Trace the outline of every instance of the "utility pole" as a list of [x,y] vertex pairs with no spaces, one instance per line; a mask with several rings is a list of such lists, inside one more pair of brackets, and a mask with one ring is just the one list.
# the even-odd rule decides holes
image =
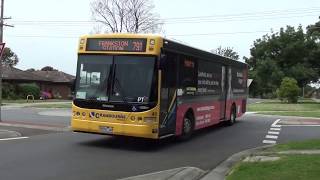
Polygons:
[[[1,0],[1,6],[0,23],[0,42],[2,45],[3,41],[3,28],[4,26],[13,27],[12,25],[5,24],[4,21],[6,19],[12,19],[10,18],[5,18],[4,15],[4,0]],[[0,56],[0,107],[2,103],[2,56]],[[0,122],[1,120],[1,108],[0,110]],[[1,54],[2,54],[2,53],[4,49],[4,44],[3,47]]]
[[[0,19],[1,17],[0,22],[0,43],[3,43],[3,34],[4,18],[3,20],[4,16],[4,0],[1,0],[1,12]],[[1,61],[0,66],[0,108],[2,105],[2,57],[0,57],[0,63]],[[0,111],[0,121],[2,121],[1,114],[1,108]]]

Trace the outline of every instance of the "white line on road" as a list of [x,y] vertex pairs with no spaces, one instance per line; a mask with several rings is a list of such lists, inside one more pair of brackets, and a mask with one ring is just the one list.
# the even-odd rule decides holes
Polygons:
[[282,119],[277,119],[276,122],[275,120],[271,126],[272,127],[277,127],[277,128],[281,127],[281,125],[277,125],[277,123]]
[[265,138],[270,139],[278,139],[278,136],[270,135],[266,135]]
[[270,128],[271,131],[281,131],[281,128]]
[[263,140],[263,143],[266,144],[276,144],[276,141],[268,140]]
[[279,135],[280,132],[274,131],[268,131],[268,135],[269,134]]
[[320,125],[311,125],[303,124],[305,125],[302,124],[300,125],[282,125],[280,126],[291,127],[320,127]]
[[0,139],[0,141],[7,141],[12,140],[25,139],[30,137],[15,137],[13,138],[8,138]]

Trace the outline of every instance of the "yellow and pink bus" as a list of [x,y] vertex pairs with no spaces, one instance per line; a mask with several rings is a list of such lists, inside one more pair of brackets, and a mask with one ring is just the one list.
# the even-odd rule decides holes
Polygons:
[[73,101],[71,126],[73,131],[80,132],[139,137],[157,139],[173,136],[178,136],[185,139],[190,137],[195,130],[218,124],[224,121],[232,125],[236,119],[246,112],[248,66],[244,63],[237,61],[188,46],[156,35],[122,34],[99,34],[82,36],[78,48],[78,58],[75,91],[76,96]]

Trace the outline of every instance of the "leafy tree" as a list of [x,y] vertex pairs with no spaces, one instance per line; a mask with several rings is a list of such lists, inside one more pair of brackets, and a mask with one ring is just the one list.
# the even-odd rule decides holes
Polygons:
[[212,52],[219,55],[230,58],[235,60],[239,60],[239,56],[238,53],[233,50],[234,49],[229,47],[223,48],[221,47],[223,46],[219,46],[219,47],[211,51]]
[[33,68],[30,68],[24,71],[31,72],[37,71]]
[[54,67],[48,66],[46,66],[42,68],[41,71],[57,71],[57,69],[52,68]]
[[91,8],[92,16],[95,21],[101,25],[103,25],[106,32],[120,33],[124,32],[137,33],[149,33],[160,32],[163,23],[159,19],[157,14],[153,12],[154,6],[151,0],[130,0],[126,1],[122,0],[96,0],[91,3]]
[[278,95],[279,99],[284,100],[284,99],[288,101],[290,103],[297,103],[298,98],[300,91],[299,86],[298,88],[297,81],[295,79],[286,77],[282,80],[279,90],[278,88]]
[[251,91],[251,93],[258,94],[263,97],[267,94],[274,94],[276,89],[280,84],[283,77],[290,77],[296,79],[300,87],[305,87],[308,83],[317,81],[320,74],[320,65],[319,61],[320,57],[320,47],[315,40],[303,32],[301,25],[296,29],[288,25],[286,29],[281,27],[280,32],[265,35],[261,38],[256,40],[253,47],[250,51],[252,57],[248,58],[244,58],[249,66],[249,77],[254,79],[255,85],[254,83],[255,90]]
[[7,65],[12,67],[13,66],[17,65],[18,61],[19,63],[19,59],[17,55],[17,54],[14,53],[10,48],[6,47],[5,47],[2,57],[2,65]]

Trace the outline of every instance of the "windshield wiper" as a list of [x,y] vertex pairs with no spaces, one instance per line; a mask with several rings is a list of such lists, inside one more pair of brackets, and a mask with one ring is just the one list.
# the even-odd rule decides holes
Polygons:
[[127,99],[126,101],[126,96],[122,87],[117,77],[115,77],[114,82],[115,84],[116,82],[117,87],[120,92],[120,94],[119,94],[122,100],[126,103],[128,103]]

